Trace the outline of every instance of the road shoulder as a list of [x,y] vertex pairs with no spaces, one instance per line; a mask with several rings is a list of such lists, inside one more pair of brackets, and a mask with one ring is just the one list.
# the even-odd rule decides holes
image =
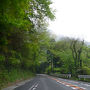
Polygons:
[[13,90],[17,87],[21,86],[28,82],[32,80],[34,78],[29,78],[31,79],[26,80],[16,83],[13,85],[6,88],[1,89],[3,90]]

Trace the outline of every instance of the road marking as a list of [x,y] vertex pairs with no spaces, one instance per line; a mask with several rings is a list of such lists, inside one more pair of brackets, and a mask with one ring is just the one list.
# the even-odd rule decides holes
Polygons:
[[69,85],[65,85],[69,87],[71,86]]
[[35,87],[38,87],[39,84],[36,84]]
[[81,90],[85,90],[87,88],[79,87],[76,85],[74,85],[70,83],[68,83],[64,81],[58,80],[52,77],[49,77],[52,79],[66,86],[68,85],[69,86],[73,89]]
[[33,90],[37,89],[35,88],[31,89]]
[[38,87],[39,83],[34,83],[36,84],[32,85],[32,87],[27,90],[34,90]]
[[72,89],[76,89],[77,88],[71,87]]

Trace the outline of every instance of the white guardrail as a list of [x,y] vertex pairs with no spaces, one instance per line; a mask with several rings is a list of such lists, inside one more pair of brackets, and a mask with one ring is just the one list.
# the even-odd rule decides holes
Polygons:
[[71,78],[71,74],[51,74],[49,75],[60,77]]
[[85,78],[83,79],[87,78],[90,78],[90,75],[78,75],[79,80],[81,78]]
[[[71,78],[71,74],[49,74],[53,76],[60,77]],[[85,78],[90,78],[90,75],[78,75],[79,80],[81,78],[87,79]]]

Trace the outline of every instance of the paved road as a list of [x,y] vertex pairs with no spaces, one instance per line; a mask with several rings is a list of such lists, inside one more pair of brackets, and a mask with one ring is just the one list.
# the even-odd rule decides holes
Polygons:
[[14,89],[15,90],[74,90],[72,89],[81,90],[90,90],[90,83],[88,83],[77,81],[69,80],[58,78],[51,77],[46,75],[37,75],[35,78],[21,86]]

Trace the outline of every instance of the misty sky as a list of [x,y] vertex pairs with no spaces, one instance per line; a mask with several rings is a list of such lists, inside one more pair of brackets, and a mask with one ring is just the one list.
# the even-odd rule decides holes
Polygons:
[[56,9],[56,16],[55,14],[56,18],[55,21],[51,22],[50,21],[49,29],[53,31],[56,35],[61,36],[67,36],[71,37],[80,38],[90,42],[90,0],[51,0],[53,1],[53,5],[50,7],[54,7],[52,8]]

